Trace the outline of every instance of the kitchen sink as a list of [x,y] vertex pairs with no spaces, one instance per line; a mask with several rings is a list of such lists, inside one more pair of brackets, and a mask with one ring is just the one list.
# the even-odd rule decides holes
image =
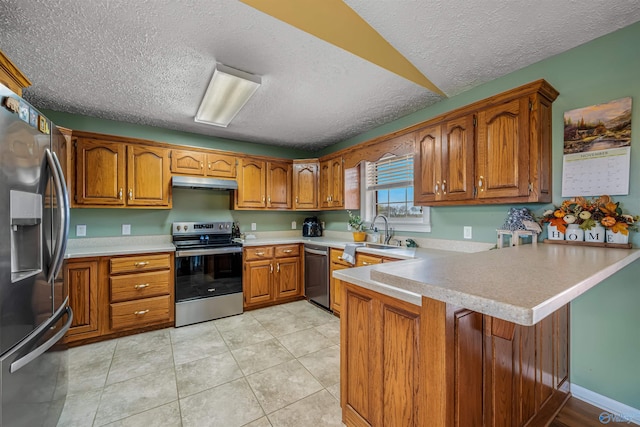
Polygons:
[[372,243],[365,243],[364,247],[374,249],[382,250],[397,249],[401,248],[400,246],[388,245],[384,244]]

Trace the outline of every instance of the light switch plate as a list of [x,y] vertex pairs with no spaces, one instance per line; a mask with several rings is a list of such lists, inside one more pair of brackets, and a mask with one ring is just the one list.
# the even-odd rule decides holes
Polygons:
[[464,239],[472,239],[472,227],[470,226],[464,226],[463,230],[464,237],[463,235]]
[[86,232],[87,228],[86,225],[76,225],[76,236],[78,237],[82,237],[86,236]]
[[255,223],[251,223],[251,231],[256,231],[257,229],[257,224]]
[[129,224],[122,224],[122,235],[130,235],[131,233],[131,225]]
[[291,224],[291,229],[294,230],[297,228],[297,224],[296,221],[292,221]]

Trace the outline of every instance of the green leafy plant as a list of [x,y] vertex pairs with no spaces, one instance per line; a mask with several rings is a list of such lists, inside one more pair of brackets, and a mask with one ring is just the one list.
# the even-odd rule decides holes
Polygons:
[[354,215],[350,210],[346,210],[349,216],[348,223],[351,227],[353,231],[357,232],[366,230],[365,229],[364,220],[358,215]]

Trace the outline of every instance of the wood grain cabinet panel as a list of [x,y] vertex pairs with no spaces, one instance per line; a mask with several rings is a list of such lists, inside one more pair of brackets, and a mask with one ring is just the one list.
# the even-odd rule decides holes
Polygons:
[[113,274],[138,272],[163,269],[169,269],[171,265],[171,254],[147,254],[143,255],[121,256],[112,257],[110,260],[110,273]]
[[98,261],[94,259],[87,260],[83,259],[65,261],[64,269],[64,277],[69,294],[69,305],[73,311],[74,317],[71,327],[67,333],[67,343],[80,339],[90,338],[99,335],[99,307],[98,298],[99,294],[98,287]]
[[169,270],[165,271],[140,273],[135,274],[111,277],[110,280],[110,298],[112,302],[118,302],[168,294],[170,293],[170,283]]
[[280,209],[292,209],[292,164],[281,162],[267,162],[267,208]]
[[319,162],[314,162],[296,163],[294,160],[293,171],[293,208],[297,210],[314,210],[318,208],[318,176]]
[[128,158],[127,171],[128,195],[127,204],[133,206],[169,206],[170,202],[171,186],[170,162],[168,150],[143,146],[130,146],[127,147]]
[[343,159],[341,155],[324,160],[320,162],[320,187],[319,191],[320,197],[320,208],[331,209],[344,208],[344,176]]
[[303,295],[302,260],[301,256],[300,245],[281,245],[257,247],[247,247],[243,249],[244,268],[243,283],[244,305],[245,309],[257,308],[301,299]]
[[127,329],[132,328],[139,328],[144,325],[172,321],[172,314],[173,310],[172,301],[169,295],[161,296],[111,304],[110,307],[111,311],[110,316],[111,323],[110,326],[111,330]]
[[341,323],[341,396],[343,411],[343,418],[348,425],[395,426],[422,426],[418,409],[421,391],[419,386],[420,382],[419,348],[420,334],[420,308],[372,291],[345,284],[344,299],[344,311],[345,321]]
[[266,162],[260,160],[244,159],[239,159],[238,174],[237,179],[238,185],[238,189],[235,193],[235,208],[264,208],[267,206],[266,195]]
[[126,176],[126,146],[120,143],[89,139],[78,138],[76,142],[76,186],[75,203],[82,205],[104,205],[125,206]]
[[167,149],[143,145],[129,144],[93,138],[77,137],[75,144],[75,153],[76,173],[74,205],[86,207],[146,207],[171,208],[170,161]]
[[207,153],[206,159],[207,163],[206,174],[208,176],[224,178],[236,178],[236,172],[237,160],[235,156],[218,153]]
[[205,163],[206,154],[202,152],[186,150],[171,150],[171,172],[175,174],[184,174],[198,176],[204,176],[206,172]]

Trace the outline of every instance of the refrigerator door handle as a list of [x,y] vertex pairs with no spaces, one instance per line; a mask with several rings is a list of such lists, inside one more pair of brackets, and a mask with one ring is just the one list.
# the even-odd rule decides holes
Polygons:
[[14,373],[34,360],[45,352],[60,340],[61,340],[66,333],[70,328],[73,321],[73,312],[70,307],[66,306],[57,316],[53,317],[51,321],[46,324],[48,328],[55,324],[64,314],[68,314],[68,318],[63,327],[52,337],[32,351],[13,362],[10,366],[10,373]]
[[56,154],[47,149],[45,151],[48,164],[54,181],[60,215],[60,226],[58,238],[52,258],[51,264],[49,267],[47,280],[51,283],[57,276],[62,266],[69,230],[69,215],[70,211],[68,193],[64,179],[64,175]]

